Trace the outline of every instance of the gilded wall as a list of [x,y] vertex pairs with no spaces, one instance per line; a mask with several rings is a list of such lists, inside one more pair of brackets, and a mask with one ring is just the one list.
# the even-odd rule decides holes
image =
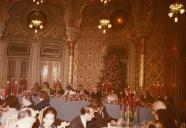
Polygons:
[[[0,51],[0,83],[2,87],[6,83],[8,70],[7,63],[9,58],[6,53],[8,44],[12,43],[29,44],[30,48],[30,55],[27,57],[29,66],[28,67],[28,80],[31,87],[34,82],[41,82],[41,62],[44,60],[49,60],[50,62],[57,61],[60,63],[60,79],[65,87],[68,83],[69,71],[68,73],[69,65],[69,48],[67,44],[67,27],[72,27],[81,31],[80,32],[74,49],[73,86],[75,87],[80,84],[81,84],[87,88],[91,88],[95,87],[101,75],[102,63],[103,65],[102,59],[108,47],[115,46],[121,46],[127,49],[129,57],[128,61],[127,78],[128,85],[138,88],[139,84],[140,62],[140,39],[145,37],[145,56],[144,87],[152,86],[155,81],[160,80],[166,84],[166,77],[165,73],[166,69],[166,53],[165,55],[167,45],[166,38],[163,26],[157,19],[161,18],[161,14],[158,18],[157,12],[157,8],[161,1],[158,2],[154,0],[141,0],[137,2],[133,0],[129,2],[118,0],[119,3],[115,2],[108,7],[109,12],[119,8],[126,9],[125,11],[129,14],[128,23],[127,25],[120,29],[111,29],[104,35],[101,31],[97,29],[98,22],[104,11],[101,5],[98,6],[91,2],[86,5],[86,2],[82,0],[73,4],[73,2],[56,2],[53,0],[39,7],[25,1],[15,2],[8,11],[8,20],[5,19],[0,21],[0,29],[3,34],[0,43],[1,46]],[[47,18],[47,22],[44,29],[35,34],[33,30],[28,28],[27,15],[34,9],[38,9],[38,8],[44,12]],[[46,44],[48,46],[53,45],[61,48],[62,54],[59,58],[51,57],[52,54],[47,57],[41,57],[41,47]],[[1,15],[3,16],[7,15],[6,9]],[[26,59],[20,56],[13,59]],[[19,79],[20,74],[16,74],[16,78]],[[6,27],[6,32],[4,33],[4,27]]]

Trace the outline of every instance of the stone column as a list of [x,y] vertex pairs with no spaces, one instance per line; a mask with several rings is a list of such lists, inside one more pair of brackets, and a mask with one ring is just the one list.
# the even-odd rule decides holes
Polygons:
[[5,60],[6,48],[6,43],[5,43],[0,40],[0,86],[4,86],[6,82],[7,78],[5,77],[7,77],[5,72],[6,72],[5,64]]
[[145,82],[145,77],[144,79],[145,75],[145,38],[140,38],[139,45],[139,69],[140,67],[139,72],[139,86],[140,88],[144,88]]
[[67,39],[67,43],[69,47],[69,57],[68,72],[68,85],[73,86],[73,78],[74,62],[74,52],[75,46],[77,43],[79,36],[80,31],[78,29],[71,27],[67,27],[66,33]]
[[31,88],[33,86],[35,82],[41,82],[39,81],[40,75],[38,71],[40,71],[39,66],[39,61],[40,53],[39,55],[40,51],[39,42],[34,42],[36,43],[32,43],[32,47],[31,58],[31,64],[30,73],[29,77],[30,75],[29,81],[30,79],[30,84]]
[[4,79],[4,75],[5,77],[6,75],[4,72],[4,59],[5,55],[4,54],[6,53],[5,48],[6,46],[5,45],[7,44],[3,43],[2,38],[3,33],[4,29],[4,24],[0,22],[0,86],[4,86],[5,81],[6,83],[6,79]]

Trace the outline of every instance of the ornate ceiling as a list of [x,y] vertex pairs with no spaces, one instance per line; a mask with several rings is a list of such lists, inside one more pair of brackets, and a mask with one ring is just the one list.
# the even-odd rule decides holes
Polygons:
[[[114,13],[121,9],[125,14],[121,15],[121,13],[119,16],[122,18],[127,18],[121,21],[130,19],[132,21],[133,14],[135,10],[133,9],[132,11],[132,7],[133,1],[129,1],[117,0],[111,2],[108,6],[103,8],[103,4],[102,6],[98,1],[99,0],[76,0],[78,1],[72,0],[45,0],[45,2],[39,6],[33,3],[32,0],[8,0],[6,1],[2,1],[1,8],[2,9],[1,14],[2,18],[0,22],[3,27],[3,34],[16,34],[15,31],[18,32],[22,30],[23,30],[29,33],[27,20],[29,15],[34,11],[37,10],[41,11],[46,17],[47,23],[45,27],[44,25],[44,35],[45,35],[50,31],[54,32],[55,30],[53,29],[60,29],[61,31],[65,30],[66,27],[70,27],[81,28],[86,26],[87,27],[91,27],[89,26],[96,28],[100,18],[104,17],[105,16],[112,19],[112,20],[114,24],[114,20],[115,16],[117,19],[117,14]],[[133,7],[134,9],[136,5],[134,3]],[[61,32],[59,33],[63,33],[65,32]]]

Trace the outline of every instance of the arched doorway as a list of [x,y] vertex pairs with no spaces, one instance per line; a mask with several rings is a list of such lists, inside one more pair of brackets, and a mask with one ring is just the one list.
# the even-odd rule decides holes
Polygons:
[[122,84],[123,87],[127,87],[128,85],[127,79],[128,73],[127,68],[128,70],[128,60],[129,54],[128,56],[128,51],[124,46],[120,45],[115,45],[117,46],[109,46],[107,49],[107,53],[108,55],[111,54],[117,57],[117,63],[119,63],[119,68],[118,66],[119,70],[118,68],[118,73],[120,76],[120,77]]
[[50,44],[45,44],[41,46],[40,55],[41,59],[40,57],[40,81],[41,83],[46,82],[48,82],[50,86],[50,87],[54,87],[53,86],[56,81],[62,81],[62,76],[63,72],[62,65],[62,47],[60,45]]
[[7,80],[9,80],[13,77],[17,80],[18,80],[22,77],[20,76],[28,76],[29,70],[30,51],[30,47],[29,45],[24,43],[25,44],[21,43],[10,43],[9,45],[8,43],[7,50],[7,67],[8,65],[7,70]]
[[[118,40],[117,36],[115,38],[108,40],[106,40],[101,44],[100,49],[100,58],[99,62],[100,68],[100,72],[103,68],[103,58],[106,53],[110,50],[117,54],[120,60],[123,64],[123,68],[125,76],[125,80],[126,86],[131,86],[129,87],[135,88],[137,86],[136,71],[136,47],[132,40],[129,40],[125,38]],[[103,73],[100,73],[100,77],[102,74]],[[120,41],[121,40],[123,41]]]

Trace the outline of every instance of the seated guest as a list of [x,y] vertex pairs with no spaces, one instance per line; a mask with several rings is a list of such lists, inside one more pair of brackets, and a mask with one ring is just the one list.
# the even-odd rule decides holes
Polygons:
[[22,107],[30,108],[34,108],[34,104],[32,100],[32,96],[30,95],[25,95],[27,96],[23,96],[21,99],[21,103]]
[[110,94],[107,96],[107,102],[110,103],[114,103],[118,102],[118,97],[114,90],[111,90]]
[[140,104],[141,106],[145,106],[145,98],[144,94],[141,94],[140,97]]
[[152,105],[152,113],[154,117],[156,116],[156,112],[161,109],[166,109],[169,114],[173,119],[174,117],[174,119],[177,124],[175,125],[180,125],[178,124],[179,122],[177,117],[176,117],[174,112],[176,111],[170,110],[172,109],[168,106],[166,106],[166,104],[164,102],[160,101],[155,101]]
[[157,122],[157,116],[156,112],[161,109],[167,109],[165,103],[161,101],[156,101],[152,104],[151,109],[154,120],[150,121],[149,121],[148,125],[153,124],[156,120]]
[[64,96],[72,96],[76,94],[76,93],[72,87],[71,86],[67,86],[65,91]]
[[57,110],[56,112],[55,108],[49,107],[45,109],[44,109],[42,113],[41,112],[42,116],[41,114],[42,119],[40,119],[40,124],[39,128],[56,128],[55,123],[57,115]]
[[49,83],[47,82],[43,82],[43,86],[42,90],[47,92],[48,94],[49,95],[51,91],[49,85]]
[[50,101],[48,93],[44,91],[41,91],[39,95],[39,100],[40,102],[36,105],[35,105],[34,109],[36,110],[40,110],[39,111],[45,108],[46,107],[50,106],[49,101]]
[[18,121],[17,119],[11,127],[12,128],[32,128],[33,125],[36,120],[35,117],[37,113],[32,109],[30,108],[23,108],[23,110],[22,108],[18,114]]
[[84,90],[83,85],[79,84],[81,85],[78,85],[77,90],[78,93],[83,94],[84,92]]
[[1,124],[3,128],[9,128],[13,121],[14,122],[17,118],[19,106],[19,104],[16,97],[12,95],[11,95],[7,97],[6,96],[5,103],[5,110],[7,111],[3,111],[2,114],[1,118],[0,119]]
[[5,105],[5,101],[4,100],[0,100],[0,119],[1,117],[3,112],[7,110]]
[[6,95],[6,91],[5,88],[0,88],[0,100],[5,100]]
[[59,94],[63,95],[65,93],[64,89],[60,86],[56,86],[54,90],[53,89],[53,94]]
[[93,107],[89,106],[86,106],[82,108],[80,112],[81,112],[81,114],[73,119],[70,123],[69,128],[86,128],[87,126],[87,122],[92,120],[92,119],[94,116],[94,111]]
[[168,113],[170,112],[166,109],[161,109],[156,112],[157,117],[156,115],[157,120],[161,122],[164,126],[166,128],[178,128],[177,123],[176,125],[175,120],[171,113]]
[[[178,128],[177,120],[175,118],[171,112],[170,114],[170,112],[162,101],[155,101],[152,105],[152,113],[154,117],[155,121],[157,121],[157,120],[161,122],[165,128]],[[153,121],[149,122],[151,123],[155,122]]]
[[35,82],[34,85],[33,89],[32,87],[33,95],[36,96],[41,92],[41,88],[39,84],[40,83]]
[[90,95],[91,95],[91,97],[96,99],[97,97],[98,99],[102,98],[102,93],[98,86],[95,88],[93,88],[93,90]]
[[152,116],[153,114],[155,120],[156,116],[156,112],[161,109],[167,109],[167,108],[164,102],[160,101],[155,101],[152,105]]
[[164,101],[167,107],[167,109],[169,112],[170,113],[173,115],[179,125],[181,122],[179,114],[175,109],[175,106],[173,96],[172,98],[167,90],[166,94],[167,93],[165,97],[164,96]]
[[76,90],[78,94],[82,95],[86,94],[84,95],[90,96],[89,90],[88,92],[87,90],[82,87],[84,86],[80,84],[79,86],[78,84],[77,90]]
[[92,103],[92,107],[93,105],[95,112],[94,110],[95,114],[94,112],[95,117],[89,122],[88,121],[88,125],[87,128],[95,128],[106,127],[109,121],[110,123],[112,120],[112,123],[114,119],[109,116],[104,105],[102,103],[101,99],[94,99]]

